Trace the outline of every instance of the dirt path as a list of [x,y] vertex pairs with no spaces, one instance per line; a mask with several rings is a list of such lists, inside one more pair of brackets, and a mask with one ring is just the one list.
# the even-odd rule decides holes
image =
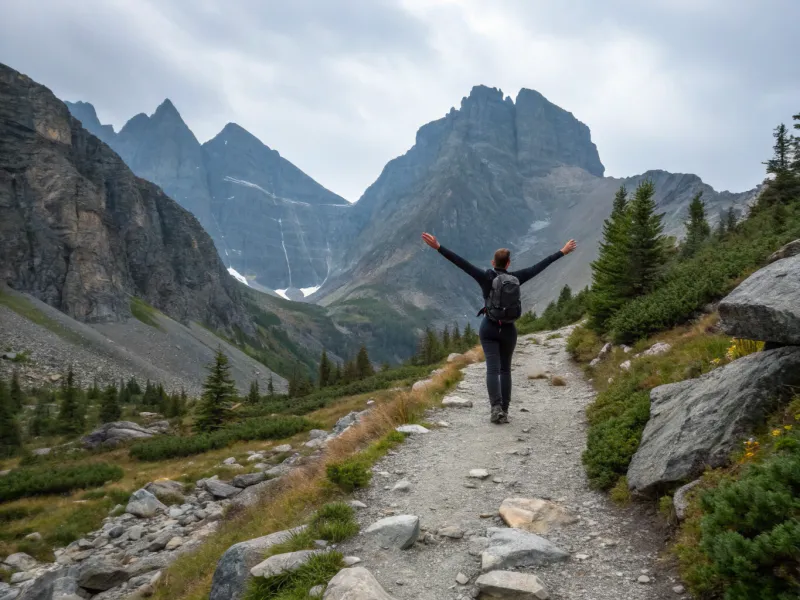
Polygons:
[[[655,600],[685,596],[672,590],[678,583],[657,564],[663,538],[646,527],[646,521],[636,516],[641,511],[617,508],[601,494],[589,489],[580,458],[585,445],[585,408],[595,393],[563,349],[568,329],[559,332],[565,337],[545,341],[546,333],[521,338],[515,358],[513,377],[514,390],[509,425],[490,425],[484,381],[485,365],[480,363],[466,367],[463,380],[453,394],[473,401],[473,408],[450,408],[429,412],[429,422],[446,421],[450,426],[411,436],[398,450],[376,465],[372,485],[357,496],[368,507],[359,511],[362,530],[379,519],[394,514],[419,515],[423,530],[434,533],[447,525],[464,529],[464,539],[435,538],[404,551],[367,549],[362,535],[345,545],[344,552],[357,555],[390,594],[399,600],[436,600],[470,598],[477,594],[473,584],[480,571],[478,543],[488,527],[504,527],[499,517],[480,518],[481,513],[496,513],[503,499],[513,497],[553,499],[579,517],[579,522],[543,536],[573,555],[569,561],[550,566],[521,569],[535,574],[544,582],[552,599],[619,600]],[[551,386],[548,380],[528,380],[529,372],[543,368],[566,379],[565,387]],[[486,468],[491,475],[483,481],[467,478],[470,469]],[[394,491],[390,488],[403,478],[412,484],[409,492]],[[462,586],[455,582],[458,573],[467,575],[471,582]],[[652,580],[648,584],[637,581],[644,574]],[[531,342],[535,336],[542,344]]]

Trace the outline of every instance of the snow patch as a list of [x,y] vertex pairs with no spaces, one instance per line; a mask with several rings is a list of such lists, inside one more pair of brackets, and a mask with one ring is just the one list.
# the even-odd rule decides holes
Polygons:
[[530,227],[531,232],[537,231],[545,228],[550,225],[550,220],[540,220],[532,223]]
[[279,290],[275,290],[275,294],[276,293],[283,298],[287,300],[289,300],[288,296],[286,294],[287,289]]
[[321,287],[321,285],[316,285],[318,286],[304,288],[300,288],[304,295],[304,297],[308,297],[317,292]]
[[249,285],[246,278],[235,270],[233,267],[229,267],[228,270],[229,274],[242,283],[243,283],[249,287]]

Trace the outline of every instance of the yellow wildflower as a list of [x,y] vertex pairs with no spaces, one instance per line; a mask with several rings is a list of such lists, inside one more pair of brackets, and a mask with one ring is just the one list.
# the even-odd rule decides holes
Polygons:
[[792,425],[785,425],[784,428],[785,430],[790,431],[792,430]]
[[770,433],[775,437],[780,436],[782,433],[783,432],[779,429],[775,429]]

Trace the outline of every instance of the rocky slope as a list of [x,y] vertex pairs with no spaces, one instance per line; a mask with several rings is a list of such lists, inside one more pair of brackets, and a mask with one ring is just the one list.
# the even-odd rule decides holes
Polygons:
[[135,295],[178,321],[198,321],[218,329],[253,331],[234,282],[215,252],[214,244],[195,217],[151,183],[135,176],[118,155],[84,128],[48,89],[6,66],[0,65],[0,280],[15,289],[25,291],[78,320],[88,322],[121,321],[129,316],[131,299]]
[[230,123],[213,139],[201,145],[168,98],[158,107],[153,115],[139,114],[130,119],[117,135],[111,126],[100,124],[93,106],[85,102],[67,103],[74,116],[83,122],[87,129],[108,143],[137,175],[161,186],[167,194],[195,215],[212,237],[225,264],[258,285],[269,290],[306,290],[287,295],[302,298],[325,281],[331,266],[331,246],[336,244],[335,233],[351,205],[342,198],[326,189],[237,124]]

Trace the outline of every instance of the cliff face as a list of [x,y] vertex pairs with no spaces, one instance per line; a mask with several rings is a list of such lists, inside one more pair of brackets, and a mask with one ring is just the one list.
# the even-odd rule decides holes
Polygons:
[[135,176],[121,158],[83,126],[48,89],[6,66],[0,64],[0,279],[15,289],[25,291],[83,322],[107,322],[127,318],[132,295],[141,298],[166,314],[181,321],[195,320],[230,331],[235,325],[246,331],[252,330],[233,282],[217,254],[213,243],[196,218],[151,183]]

